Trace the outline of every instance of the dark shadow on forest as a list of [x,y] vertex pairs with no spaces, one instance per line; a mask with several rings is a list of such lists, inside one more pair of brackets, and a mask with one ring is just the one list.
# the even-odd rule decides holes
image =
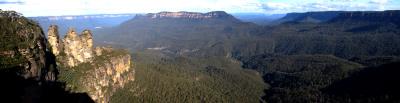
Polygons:
[[348,98],[352,98],[353,101],[364,102],[378,102],[382,103],[384,102],[390,103],[399,102],[400,100],[400,62],[396,62],[373,67],[367,68],[343,80],[336,82],[324,89],[322,91],[332,96],[342,100]]
[[55,59],[55,56],[51,53],[46,52],[46,63],[45,68],[41,69],[41,74],[40,72],[39,78],[30,78],[26,79],[20,75],[23,75],[23,70],[21,66],[12,68],[8,68],[0,69],[0,101],[6,101],[9,103],[94,103],[94,101],[89,97],[87,93],[73,93],[65,89],[66,85],[65,83],[56,81],[58,73],[57,67]]
[[86,93],[72,93],[65,90],[66,83],[56,82],[44,81],[40,81],[33,79],[26,79],[18,75],[20,68],[10,68],[6,69],[0,70],[0,83],[1,81],[0,90],[0,95],[1,101],[6,101],[10,103],[95,103]]

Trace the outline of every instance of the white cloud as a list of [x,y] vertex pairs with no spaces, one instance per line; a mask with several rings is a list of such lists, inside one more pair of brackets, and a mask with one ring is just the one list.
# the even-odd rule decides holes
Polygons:
[[389,2],[389,0],[371,0],[370,3],[381,4],[385,4]]
[[300,2],[290,3],[272,2],[268,2],[263,4],[262,7],[266,12],[273,13],[280,13],[297,12],[318,11],[370,11],[383,10],[399,8],[398,6],[394,7],[393,8],[394,3],[391,7],[387,6],[392,2],[388,0],[372,0],[368,1],[350,0],[314,0],[316,1]]
[[266,3],[262,5],[264,7],[262,8],[268,11],[281,10],[286,10],[292,8],[292,6],[286,3],[277,3],[269,2],[271,3]]
[[377,6],[378,8],[378,10],[385,10],[386,7],[388,2],[390,1],[388,0],[371,0],[369,3],[374,6]]
[[351,2],[356,0],[331,0],[329,1],[340,2]]

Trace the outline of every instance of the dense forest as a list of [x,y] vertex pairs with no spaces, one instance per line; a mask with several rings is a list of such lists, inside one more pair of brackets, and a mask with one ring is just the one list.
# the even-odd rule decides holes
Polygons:
[[192,102],[196,103],[209,102],[259,102],[264,94],[262,91],[268,87],[257,72],[249,70],[243,70],[240,65],[240,62],[223,58],[216,57],[210,58],[200,58],[184,57],[180,56],[174,57],[163,55],[154,51],[147,51],[135,53],[133,55],[135,63],[136,73],[136,77],[135,81],[128,84],[128,87],[118,90],[116,94],[112,97],[111,102],[173,102],[177,103]]

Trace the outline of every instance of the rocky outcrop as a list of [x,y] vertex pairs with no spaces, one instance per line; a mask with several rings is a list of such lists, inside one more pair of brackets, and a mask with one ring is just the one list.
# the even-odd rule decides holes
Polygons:
[[66,35],[62,41],[63,42],[59,42],[59,37],[58,30],[57,26],[53,25],[49,27],[48,34],[48,41],[51,47],[51,50],[54,55],[57,56],[61,53],[59,52],[65,53],[65,55],[63,58],[65,63],[64,64],[70,67],[73,67],[81,63],[88,62],[90,62],[94,54],[92,48],[93,48],[93,44],[92,33],[88,30],[84,30],[81,35],[77,35],[74,29],[70,28]]
[[126,83],[134,80],[134,75],[135,71],[131,68],[131,57],[130,55],[125,53],[121,54],[113,55],[109,55],[107,54],[112,54],[117,51],[101,51],[106,53],[104,54],[99,56],[102,58],[110,58],[102,61],[94,60],[96,62],[91,65],[95,68],[86,72],[87,75],[82,78],[81,83],[83,83],[84,89],[87,90],[91,98],[100,103],[108,103],[110,98],[118,88],[123,88]]
[[93,53],[93,49],[92,51],[93,45],[93,41],[92,34],[90,30],[84,30],[80,36],[82,44],[83,48],[82,46],[83,57],[84,59],[88,59],[92,58],[94,54]]
[[46,39],[41,27],[34,21],[27,19],[17,12],[11,11],[3,11],[0,8],[0,79],[1,83],[0,88],[1,102],[18,103],[91,103],[93,102],[87,94],[83,93],[72,93],[69,91],[65,90],[65,83],[58,82],[57,80],[58,71],[54,55],[49,51],[52,51],[46,40]]
[[182,12],[168,12],[150,13],[145,15],[144,17],[149,18],[155,19],[162,18],[179,18],[196,19],[203,19],[220,18],[235,18],[231,15],[230,15],[223,11],[215,11],[206,13],[202,13],[192,12],[180,11]]
[[56,25],[52,25],[49,27],[48,34],[48,41],[50,45],[52,53],[56,56],[60,55],[61,50],[67,56],[63,57],[66,59],[66,65],[72,67],[85,62],[89,62],[90,60],[93,56],[93,50],[92,52],[93,42],[92,35],[90,31],[91,30],[84,30],[81,35],[78,36],[75,31],[71,27],[70,29],[63,40],[62,41],[64,42],[60,42],[59,34],[58,32],[58,28]]
[[[54,67],[50,59],[52,59],[50,55],[47,52],[46,40],[44,35],[42,32],[41,28],[37,23],[26,18],[22,16],[18,13],[13,11],[4,11],[0,10],[0,34],[1,39],[0,42],[1,46],[0,51],[0,70],[9,69],[11,68],[16,69],[23,69],[17,74],[26,78],[34,78],[37,80],[46,80],[46,78],[50,80],[54,80],[55,76],[50,74],[54,71],[50,70],[50,66]],[[48,77],[52,75],[53,77]]]
[[[57,30],[57,26],[51,26],[48,32],[49,36],[49,44],[54,47],[52,51],[54,54],[58,53],[57,57],[59,64],[63,64],[64,68],[69,69],[74,68],[73,72],[68,73],[60,72],[62,78],[75,78],[71,81],[76,81],[68,85],[69,88],[80,88],[72,91],[79,92],[84,92],[88,93],[91,98],[97,102],[104,103],[108,102],[109,99],[118,88],[123,88],[126,83],[134,80],[134,71],[131,67],[131,57],[128,51],[109,48],[107,47],[97,47],[93,48],[93,40],[92,33],[88,30],[84,30],[79,36],[72,28],[67,32],[62,42],[57,42],[58,38],[58,33],[53,32]],[[68,81],[71,79],[67,80],[61,79],[61,81]],[[54,52],[58,50],[62,50],[58,52]]]
[[59,28],[55,25],[51,25],[48,30],[48,34],[47,32],[48,38],[48,42],[50,46],[51,50],[52,53],[56,56],[58,56],[62,47],[61,47],[59,34],[58,29]]
[[94,52],[96,56],[98,56],[102,55],[102,53],[104,49],[101,47],[95,47]]

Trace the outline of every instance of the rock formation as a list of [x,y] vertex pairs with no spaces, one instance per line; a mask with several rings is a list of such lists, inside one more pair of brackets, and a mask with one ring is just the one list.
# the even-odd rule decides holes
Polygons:
[[59,34],[58,31],[58,27],[55,25],[51,25],[48,30],[48,34],[47,32],[48,38],[48,42],[50,46],[51,50],[51,52],[56,56],[58,56],[60,52],[61,47],[60,42]]
[[[99,64],[94,64],[94,69],[87,71],[88,75],[84,76],[82,80],[81,79],[81,83],[83,83],[84,89],[87,90],[92,99],[96,100],[98,102],[102,103],[106,103],[110,100],[109,99],[118,88],[123,88],[126,83],[134,80],[134,70],[131,70],[131,56],[128,54],[121,54],[117,55],[100,55],[105,58],[110,58],[107,60],[101,61],[93,60]],[[104,51],[104,50],[102,52],[109,53],[116,52],[114,51]],[[111,87],[113,88],[108,88]]]
[[81,63],[88,62],[90,62],[94,54],[92,49],[93,47],[93,42],[92,35],[90,31],[91,30],[84,30],[81,35],[77,35],[74,29],[70,28],[69,30],[62,41],[61,43],[60,41],[57,26],[53,25],[49,27],[48,34],[48,41],[51,47],[51,50],[54,55],[57,56],[59,55],[61,51],[66,54],[65,55],[64,60],[65,58],[65,65],[70,66],[68,67],[73,67]]
[[93,41],[92,34],[90,30],[84,30],[80,36],[82,44],[83,58],[87,60],[93,57],[93,49],[92,51],[93,45]]
[[[67,86],[70,88],[81,88],[74,91],[77,92],[84,92],[88,93],[91,98],[97,102],[104,103],[108,102],[109,99],[118,88],[123,88],[126,83],[134,80],[134,71],[131,67],[131,58],[130,53],[124,50],[120,50],[104,47],[97,47],[93,48],[93,42],[92,33],[88,30],[84,30],[79,36],[73,29],[69,29],[61,43],[56,41],[59,40],[57,30],[57,26],[50,26],[48,33],[49,43],[52,47],[52,51],[56,57],[58,62],[63,65],[67,69],[76,68],[73,73],[78,74],[84,73],[81,75],[72,75],[75,77],[65,77],[68,78],[76,78],[72,81],[78,81]],[[61,76],[64,76],[63,72],[61,72]]]

